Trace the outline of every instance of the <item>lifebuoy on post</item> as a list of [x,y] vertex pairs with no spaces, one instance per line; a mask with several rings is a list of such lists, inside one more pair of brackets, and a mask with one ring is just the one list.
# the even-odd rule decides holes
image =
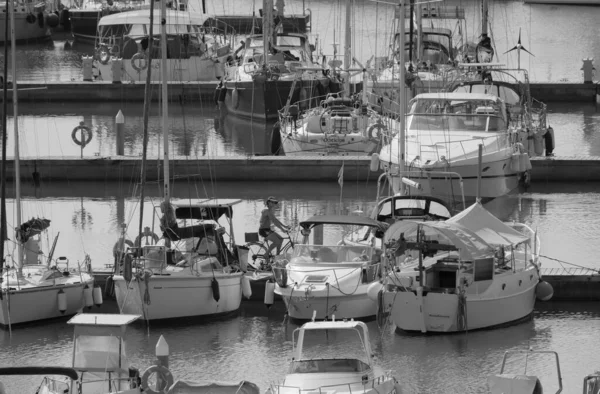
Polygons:
[[[148,60],[146,54],[141,52],[137,52],[131,59],[131,64],[134,69],[138,72],[140,72],[148,68]],[[140,64],[138,66],[138,59]]]
[[174,379],[172,374],[166,367],[157,365],[153,365],[146,369],[143,374],[141,378],[141,386],[145,393],[152,394],[158,394],[166,392],[164,391],[158,391],[154,390],[149,387],[148,382],[150,376],[155,373],[158,375],[160,375],[161,381],[166,383],[166,387],[167,389],[173,385]]
[[108,46],[103,44],[98,47],[96,51],[96,56],[100,63],[104,65],[107,64],[110,59],[110,52]]
[[[89,129],[82,120],[79,125],[73,129],[71,136],[73,141],[78,145],[84,147],[89,144],[92,139],[93,135],[90,129]],[[80,131],[82,135],[82,140],[78,140],[79,134]]]

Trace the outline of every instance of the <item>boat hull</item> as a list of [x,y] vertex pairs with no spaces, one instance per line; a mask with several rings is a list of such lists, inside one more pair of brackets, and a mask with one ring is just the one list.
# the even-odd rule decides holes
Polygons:
[[136,277],[128,283],[123,276],[114,276],[115,292],[118,305],[121,313],[141,315],[144,320],[152,320],[219,315],[233,312],[239,309],[242,297],[241,273],[235,274],[228,274],[214,273],[219,285],[219,302],[214,299],[211,283],[214,276],[197,276],[151,275],[147,281]]
[[289,289],[283,289],[277,288],[276,294],[280,294],[285,303],[288,314],[291,318],[299,320],[309,320],[313,318],[313,314],[316,310],[316,319],[331,319],[334,315],[336,319],[363,319],[372,318],[376,313],[376,303],[368,298],[366,291],[367,286],[359,286],[363,289],[357,289],[356,293],[352,295],[336,296],[331,297],[317,295],[313,296],[312,295],[306,296],[304,290],[295,288],[297,296]]
[[95,42],[98,27],[98,23],[101,17],[112,14],[117,13],[122,11],[105,11],[94,9],[74,9],[69,11],[71,27],[71,31],[73,38],[79,42],[84,42],[91,43]]
[[533,311],[535,300],[535,290],[540,278],[534,270],[525,270],[503,278],[496,278],[485,293],[478,295],[466,295],[466,318],[462,327],[458,320],[462,319],[458,295],[438,292],[424,292],[421,303],[418,291],[386,291],[383,298],[384,304],[397,328],[405,331],[448,332],[455,332],[488,328],[499,326],[519,321],[529,316]]
[[[11,287],[10,295],[3,291],[2,298],[0,302],[0,324],[4,326],[27,323],[56,318],[72,316],[82,311],[85,305],[84,301],[83,290],[86,284],[93,288],[94,284],[94,279],[88,276],[88,279],[77,283],[53,286],[24,288],[20,290],[15,290]],[[67,308],[64,313],[59,311],[58,294],[61,290],[65,293]],[[10,319],[9,316],[9,306],[10,308]]]
[[[38,18],[40,13],[33,14],[36,19],[33,23],[29,23],[26,19],[29,14],[23,7],[17,7],[14,14],[15,22],[15,40],[21,43],[29,41],[34,41],[47,40],[51,38],[51,29],[45,24],[45,20],[41,27]],[[7,41],[5,34],[5,19],[0,17],[0,41],[2,43]],[[9,41],[10,41],[10,35],[7,40]],[[47,13],[44,12],[44,18]]]
[[[289,79],[267,80],[256,78],[255,80],[249,81],[227,81],[225,84],[226,93],[223,103],[228,114],[247,119],[266,122],[267,121],[274,121],[278,119],[278,113],[285,105],[292,89],[294,81]],[[327,78],[320,78],[307,80],[297,81],[292,95],[291,104],[299,101],[302,93],[308,97],[316,97],[323,96],[331,91],[330,86],[330,80]]]
[[[198,57],[192,57],[185,59],[167,59],[167,70],[168,80],[172,82],[213,81],[223,76],[224,72],[224,57],[220,62],[216,62],[211,59],[205,59]],[[116,67],[115,60],[111,59],[105,64],[95,60],[94,64],[98,70],[97,80],[126,82],[131,81],[141,82],[146,80],[147,72],[148,68],[139,71],[134,68],[132,59],[118,59],[122,67]],[[151,74],[151,80],[155,82],[162,82],[162,74],[160,70],[161,59],[152,59],[150,66],[154,71]],[[121,70],[118,74],[112,74],[115,68]]]
[[311,143],[310,140],[298,138],[284,134],[281,138],[282,142],[283,153],[287,156],[325,156],[329,155],[342,156],[367,156],[377,151],[380,143],[369,140],[353,142],[339,142],[334,145],[326,143]]

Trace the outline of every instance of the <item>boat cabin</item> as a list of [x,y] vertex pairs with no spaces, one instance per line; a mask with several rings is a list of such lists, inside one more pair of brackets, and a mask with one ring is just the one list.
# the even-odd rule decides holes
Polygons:
[[396,195],[382,199],[377,205],[373,211],[372,218],[380,222],[391,224],[397,221],[409,219],[416,220],[447,220],[452,216],[451,209],[447,203],[442,199],[430,196],[418,196]]
[[507,132],[507,116],[504,101],[497,96],[486,94],[464,93],[426,93],[418,95],[410,101],[407,122],[407,134],[415,134],[421,131],[438,131],[491,132]]
[[[106,392],[119,392],[139,387],[139,370],[129,367],[126,354],[125,334],[127,326],[139,318],[139,315],[114,314],[96,314],[87,313],[76,315],[67,322],[74,327],[72,367],[79,375],[77,379],[72,381],[70,392],[75,393]],[[64,386],[64,382],[54,380],[49,378],[45,378],[43,384],[51,392],[60,392],[55,388]]]
[[[363,322],[353,321],[322,321],[306,323],[294,331],[293,336],[292,361],[289,373],[285,378],[284,387],[298,387],[304,389],[312,389],[316,387],[306,387],[319,379],[317,374],[329,374],[328,383],[334,385],[339,379],[336,375],[344,376],[343,384],[361,384],[370,380],[373,373],[372,357],[373,357],[367,325]],[[317,345],[327,337],[329,342],[334,341],[344,344],[343,348],[336,347],[335,353],[327,354],[322,345]],[[307,379],[305,374],[315,375],[313,379]]]
[[[193,57],[205,58],[220,57],[226,55],[230,50],[229,43],[234,30],[226,31],[203,26],[207,18],[204,14],[168,8],[166,17],[167,59],[189,59]],[[103,64],[112,56],[124,59],[131,59],[138,53],[147,54],[149,42],[149,9],[128,11],[102,17],[98,23],[97,44],[97,55]],[[161,32],[159,10],[155,10],[155,21],[153,27],[152,59],[160,59],[161,55],[160,36]]]

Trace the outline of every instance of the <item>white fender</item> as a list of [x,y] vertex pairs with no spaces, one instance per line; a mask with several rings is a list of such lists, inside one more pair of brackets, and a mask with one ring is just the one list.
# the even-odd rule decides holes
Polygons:
[[369,299],[375,302],[377,302],[378,296],[379,291],[383,289],[385,287],[384,286],[381,282],[377,281],[370,284],[367,289],[367,294]]
[[536,287],[536,297],[541,301],[547,301],[551,299],[553,295],[553,289],[552,285],[545,281],[540,281]]
[[378,170],[379,169],[380,161],[379,154],[377,153],[373,153],[372,157],[371,155],[370,167],[370,171],[374,172]]
[[274,300],[275,288],[275,282],[269,282],[271,281],[267,282],[266,281],[264,299],[264,304],[268,307],[269,307],[273,304]]
[[93,301],[96,306],[99,307],[102,305],[103,301],[103,297],[101,288],[99,286],[95,286],[93,289]]
[[67,308],[67,300],[66,293],[62,290],[64,289],[60,289],[57,296],[58,304],[58,308],[62,315],[66,312]]
[[93,290],[90,286],[86,284],[83,290],[83,295],[85,306],[90,310],[94,303],[93,300]]
[[245,275],[243,275],[242,278],[242,292],[244,296],[248,299],[250,299],[252,295],[252,292],[249,278]]

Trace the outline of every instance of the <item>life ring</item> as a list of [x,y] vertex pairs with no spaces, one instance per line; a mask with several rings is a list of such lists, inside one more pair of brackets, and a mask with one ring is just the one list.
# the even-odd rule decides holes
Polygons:
[[[71,135],[72,139],[76,144],[84,147],[89,144],[92,139],[93,135],[90,129],[86,126],[85,126],[84,122],[80,122],[79,126],[75,127],[73,130]],[[78,132],[80,132],[84,134],[83,139],[81,142],[78,138]]]
[[151,245],[155,245],[158,241],[159,240],[159,236],[155,233],[151,231],[149,227],[146,227],[143,232],[138,235],[135,240],[134,243],[136,247],[140,247],[142,238],[146,239],[150,237],[152,241],[152,243],[146,243],[146,245],[151,244]]
[[[148,68],[148,61],[147,57],[145,53],[137,52],[131,59],[131,64],[134,69],[138,72],[140,72]],[[140,65],[136,64],[139,59],[140,61]]]
[[[141,378],[141,386],[146,394],[160,394],[165,393],[167,389],[173,385],[174,379],[172,374],[166,367],[157,365],[153,365],[146,369],[143,374]],[[162,382],[166,382],[165,390],[157,391],[150,388],[148,384],[148,378],[154,373],[160,376]]]
[[100,63],[104,65],[107,64],[110,59],[110,52],[108,48],[108,46],[103,44],[104,45],[100,45],[96,51],[96,56]]
[[369,127],[367,131],[368,135],[369,138],[375,140],[379,141],[382,137],[382,133],[386,130],[386,128],[383,124],[379,123],[375,123]]

